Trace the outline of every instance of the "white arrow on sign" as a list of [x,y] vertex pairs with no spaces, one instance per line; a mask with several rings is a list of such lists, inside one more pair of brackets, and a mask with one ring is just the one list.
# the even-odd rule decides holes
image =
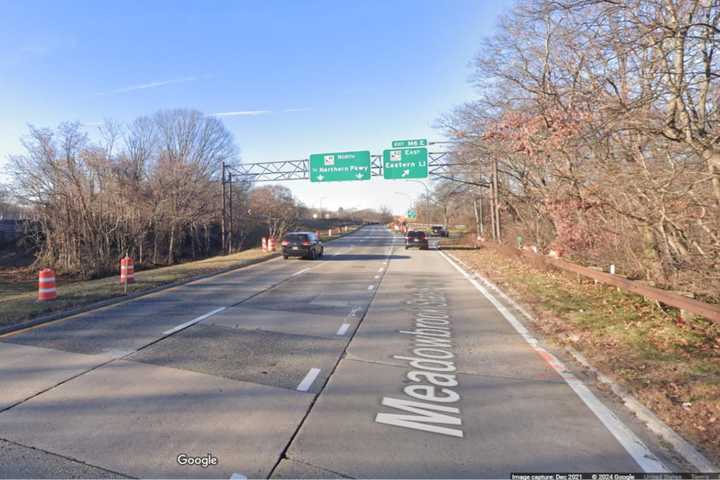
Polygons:
[[319,175],[316,177],[318,181],[322,181],[325,177],[323,175]]
[[361,179],[363,178],[363,174],[362,173],[358,173],[356,176],[356,178]]
[[410,174],[410,170],[408,169],[404,170],[403,171],[401,177],[405,177],[409,175]]

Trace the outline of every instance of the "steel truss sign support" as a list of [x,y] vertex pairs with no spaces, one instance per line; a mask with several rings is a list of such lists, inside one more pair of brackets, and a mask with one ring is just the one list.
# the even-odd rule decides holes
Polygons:
[[[232,251],[233,183],[252,182],[270,182],[304,180],[310,180],[310,168],[308,159],[250,163],[243,163],[232,165],[222,164],[222,208],[221,237],[224,251],[228,253]],[[469,163],[460,161],[450,152],[428,152],[428,175],[435,178],[448,180],[463,183],[474,184],[455,177],[462,174],[462,167],[469,167]],[[383,155],[371,155],[371,164],[370,173],[371,177],[383,177]]]
[[[235,165],[225,165],[225,169],[228,173],[232,173],[236,181],[267,182],[309,180],[309,163],[308,159],[252,163],[242,163]],[[449,152],[428,152],[428,175],[441,177],[450,175],[452,167],[467,166],[466,164],[455,160]],[[371,155],[371,177],[383,177],[383,155]]]

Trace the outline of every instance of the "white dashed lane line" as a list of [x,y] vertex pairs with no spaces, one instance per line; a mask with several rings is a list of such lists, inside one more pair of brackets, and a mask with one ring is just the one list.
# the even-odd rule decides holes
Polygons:
[[348,323],[343,323],[339,328],[336,334],[340,336],[344,335],[346,334],[350,326],[350,324]]
[[374,285],[369,285],[368,288],[368,290],[372,290],[374,289]]
[[293,277],[301,274],[311,269],[311,267],[306,267],[308,268],[305,268],[292,274],[291,277]]
[[309,390],[313,383],[315,381],[321,370],[322,369],[316,368],[311,368],[299,385],[296,390],[305,392]]
[[194,319],[179,325],[173,328],[163,332],[163,335],[169,335],[177,332],[197,323],[208,318],[213,315],[222,311],[226,309],[226,307],[221,307]]

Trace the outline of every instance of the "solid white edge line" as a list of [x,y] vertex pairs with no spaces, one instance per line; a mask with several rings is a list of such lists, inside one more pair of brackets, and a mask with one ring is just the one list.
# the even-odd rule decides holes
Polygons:
[[670,473],[670,471],[628,427],[609,409],[573,374],[569,371],[559,359],[538,344],[537,339],[533,338],[519,320],[485,288],[473,278],[443,252],[439,251],[445,260],[462,275],[479,291],[489,300],[502,315],[525,340],[535,350],[543,357],[550,360],[548,362],[585,404],[605,426],[640,467],[647,473]]
[[162,333],[164,335],[168,335],[176,332],[208,318],[213,315],[222,311],[226,309],[226,307],[221,307],[194,319],[179,325],[173,328]]
[[319,374],[322,369],[316,368],[311,368],[296,389],[299,391],[304,391],[302,392],[308,391]]
[[336,334],[340,336],[345,335],[345,334],[348,330],[350,328],[350,324],[348,323],[343,323],[339,328]]
[[[639,401],[611,379],[594,368],[583,355],[572,347],[566,347],[570,354],[582,365],[593,373],[599,382],[609,385],[611,389],[623,402],[628,409],[634,413],[652,431],[671,444],[675,451],[682,456],[700,472],[713,472],[718,471],[720,467],[716,466],[692,445],[659,418]],[[533,317],[520,305],[507,295],[490,280],[474,272],[474,276],[483,284],[491,289],[517,311],[518,311],[530,321],[534,321]],[[449,257],[467,269],[472,270],[467,264],[448,252]]]

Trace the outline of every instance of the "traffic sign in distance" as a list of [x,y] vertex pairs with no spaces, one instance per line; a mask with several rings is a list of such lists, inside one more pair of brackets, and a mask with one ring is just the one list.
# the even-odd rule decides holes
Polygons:
[[310,155],[310,182],[356,181],[361,180],[369,180],[371,176],[371,157],[369,151],[357,151],[353,152],[343,152],[314,154]]
[[427,146],[427,139],[414,139],[412,140],[398,140],[392,142],[392,148],[402,148],[419,147],[423,147]]
[[406,216],[410,219],[415,219],[417,216],[417,214],[415,210],[408,210]]
[[428,176],[428,154],[426,148],[405,148],[399,149],[383,150],[383,175],[385,179],[402,179],[425,178]]

